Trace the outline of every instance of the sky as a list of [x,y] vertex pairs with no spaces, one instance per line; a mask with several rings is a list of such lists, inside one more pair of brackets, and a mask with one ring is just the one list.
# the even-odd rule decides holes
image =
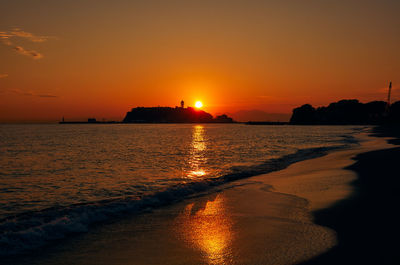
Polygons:
[[213,114],[232,113],[245,110],[259,110],[270,113],[291,113],[293,108],[306,103],[319,106],[342,99],[356,98],[363,102],[386,99],[388,83],[393,80],[393,100],[400,100],[400,0],[297,1],[219,0],[207,1],[175,0],[145,1],[123,0],[0,0],[0,122],[40,122],[83,119],[94,117],[98,119],[119,120],[134,106],[178,106],[182,98],[189,107],[199,100],[203,102],[204,110]]

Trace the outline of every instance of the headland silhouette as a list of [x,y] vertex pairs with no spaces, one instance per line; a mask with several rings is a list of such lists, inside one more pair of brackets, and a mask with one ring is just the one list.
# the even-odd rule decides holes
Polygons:
[[316,108],[309,104],[305,104],[300,107],[293,109],[293,113],[289,124],[306,125],[368,125],[374,125],[385,124],[400,123],[400,101],[390,104],[389,102],[381,101],[374,101],[366,103],[362,103],[355,99],[350,99],[346,100],[342,100],[329,104],[326,108],[325,106]]

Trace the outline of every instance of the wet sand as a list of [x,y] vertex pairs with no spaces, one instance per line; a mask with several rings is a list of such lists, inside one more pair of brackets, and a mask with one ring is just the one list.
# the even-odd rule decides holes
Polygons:
[[[339,244],[330,251],[302,264],[400,264],[400,253],[398,249],[400,234],[400,218],[398,213],[399,209],[400,195],[399,189],[400,185],[400,147],[393,147],[388,149],[373,151],[360,154],[355,157],[356,163],[347,168],[358,174],[358,178],[352,182],[352,186],[356,191],[351,197],[329,208],[315,212],[315,222],[333,229],[337,231]],[[375,129],[376,136],[389,137],[396,137],[387,142],[398,145],[400,144],[400,127],[379,127]]]
[[[342,245],[342,231],[333,225],[323,222],[324,218],[339,220],[335,215],[325,215],[326,211],[320,209],[335,209],[341,200],[353,194],[354,186],[350,184],[358,178],[355,172],[349,169],[344,169],[355,162],[351,158],[358,154],[373,150],[391,147],[384,138],[370,138],[362,135],[365,141],[358,148],[331,153],[326,156],[293,164],[286,169],[268,174],[258,176],[224,185],[209,193],[200,195],[170,206],[150,211],[144,214],[96,227],[86,234],[71,238],[64,242],[41,250],[32,255],[15,259],[13,264],[276,264],[296,264],[317,257],[312,264],[326,264]],[[315,221],[311,211],[317,211]]]
[[288,264],[298,262],[314,256],[335,244],[336,240],[335,234],[332,230],[313,224],[308,209],[308,203],[305,199],[290,195],[270,191],[270,186],[260,181],[247,180],[226,186],[221,190],[141,215],[92,229],[89,233],[54,246],[42,250],[36,254],[36,258],[28,257],[14,264]]

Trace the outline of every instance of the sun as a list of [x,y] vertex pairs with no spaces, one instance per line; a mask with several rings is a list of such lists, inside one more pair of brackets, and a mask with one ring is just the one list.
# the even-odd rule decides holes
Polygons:
[[195,107],[198,108],[199,108],[203,107],[203,103],[200,101],[196,101],[195,103]]

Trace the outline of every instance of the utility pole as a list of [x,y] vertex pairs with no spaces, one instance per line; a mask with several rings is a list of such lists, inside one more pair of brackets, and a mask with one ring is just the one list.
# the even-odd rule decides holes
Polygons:
[[391,94],[392,84],[391,80],[389,84],[388,97],[388,101],[387,99],[388,108],[390,106]]
[[389,115],[389,110],[390,106],[391,96],[392,83],[391,80],[389,84],[388,95],[387,102],[385,111],[385,115]]

